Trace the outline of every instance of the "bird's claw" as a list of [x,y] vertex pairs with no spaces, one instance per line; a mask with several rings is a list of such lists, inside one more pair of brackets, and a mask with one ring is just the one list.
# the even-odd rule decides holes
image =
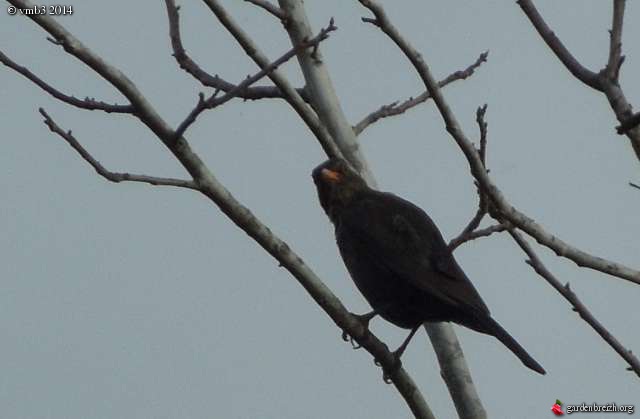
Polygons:
[[393,377],[400,368],[401,368],[402,364],[400,358],[396,356],[396,352],[392,352],[394,361],[392,365],[389,369],[384,367],[378,359],[373,359],[376,366],[382,367],[383,371],[383,381],[387,384],[391,384],[393,381]]
[[346,342],[349,341],[351,344],[353,349],[356,350],[362,347],[361,345],[357,343],[357,342],[353,337],[349,335],[347,331],[343,331],[342,335],[342,339]]
[[383,380],[385,383],[386,384],[392,384],[392,380],[390,376],[385,372],[384,374],[383,372]]
[[[359,321],[366,330],[368,330],[369,323],[372,318],[377,314],[375,310],[371,312],[367,313],[359,315],[360,314],[349,313]],[[342,337],[343,341],[347,342],[348,341],[350,342],[354,350],[358,349],[362,347],[346,330],[343,330]]]

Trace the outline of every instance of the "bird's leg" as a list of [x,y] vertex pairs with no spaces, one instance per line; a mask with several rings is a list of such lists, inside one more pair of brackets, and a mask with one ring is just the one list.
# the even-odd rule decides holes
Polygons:
[[399,364],[400,358],[406,349],[409,343],[419,328],[420,324],[416,325],[411,331],[408,336],[397,350],[393,352],[393,354],[396,358]]
[[[411,340],[421,325],[419,324],[413,328],[406,339],[403,342],[398,349],[392,352],[394,360],[394,364],[390,370],[383,369],[383,379],[387,384],[391,383],[391,377],[402,365],[401,361],[401,357],[408,345]],[[379,361],[375,360],[376,365],[380,365]]]
[[[359,315],[352,313],[351,314],[359,320],[367,330],[370,320],[379,313],[375,310],[371,311],[371,312]],[[352,345],[353,349],[358,349],[362,346],[354,342],[353,337],[349,335],[346,331],[343,331],[342,338],[345,341],[349,341]]]

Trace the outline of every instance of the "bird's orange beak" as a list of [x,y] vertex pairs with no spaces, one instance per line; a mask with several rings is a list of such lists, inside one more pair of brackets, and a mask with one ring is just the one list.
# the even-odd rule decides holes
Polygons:
[[333,183],[337,183],[342,179],[342,175],[339,172],[335,171],[333,171],[325,168],[321,170],[321,174],[323,178],[324,179],[329,182]]

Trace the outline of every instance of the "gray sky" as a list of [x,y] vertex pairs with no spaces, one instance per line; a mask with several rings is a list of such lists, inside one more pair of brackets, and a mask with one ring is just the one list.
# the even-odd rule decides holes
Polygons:
[[[155,137],[133,117],[78,110],[56,102],[19,75],[0,67],[0,123],[3,135],[0,219],[0,404],[3,418],[327,418],[369,418],[410,417],[410,412],[365,351],[354,351],[339,338],[341,333],[295,280],[211,204],[194,192],[134,184],[112,184],[103,179],[42,124],[37,109],[41,105],[111,170],[179,177],[186,175]],[[467,66],[489,48],[489,59],[471,79],[445,88],[445,94],[469,135],[476,136],[475,108],[488,102],[490,174],[511,202],[551,231],[579,248],[637,268],[640,194],[626,183],[639,180],[637,163],[625,138],[614,135],[616,122],[604,97],[580,84],[554,58],[513,1],[387,1],[387,11],[406,37],[423,53],[438,78]],[[544,378],[527,370],[498,340],[455,326],[486,408],[492,418],[544,417],[557,397],[566,403],[639,404],[637,379],[619,358],[524,261],[523,254],[508,237],[497,236],[467,244],[455,254],[500,323],[549,371]],[[188,132],[190,142],[230,190],[300,254],[354,313],[369,310],[339,260],[331,227],[318,204],[309,171],[324,158],[321,149],[293,112],[280,101],[236,102],[202,116]],[[360,140],[381,187],[413,201],[430,213],[448,239],[458,233],[476,211],[476,195],[466,162],[430,103],[401,116],[375,125],[363,133]],[[164,2],[85,1],[73,3],[74,15],[58,18],[79,39],[129,76],[169,122],[178,124],[195,103],[200,86],[176,65],[170,50]],[[340,29],[321,46],[345,111],[352,124],[382,104],[421,93],[421,85],[412,68],[382,33],[359,19],[368,13],[355,1],[332,0],[305,4],[316,31],[333,16]],[[123,103],[123,98],[79,62],[45,40],[45,33],[26,18],[7,16],[5,3],[0,14],[0,50],[67,93]],[[638,286],[575,266],[540,248],[544,261],[563,282],[568,282],[599,319],[633,352],[640,352]],[[597,71],[606,61],[610,20],[610,1],[536,1],[549,24],[584,64]],[[183,40],[189,53],[205,68],[233,82],[256,70],[201,2],[182,2]],[[425,333],[421,331],[402,360],[439,418],[456,416]],[[274,19],[243,1],[227,1],[228,8],[272,58],[289,49],[289,40]],[[624,37],[623,88],[632,104],[640,99],[639,5],[628,1]],[[372,329],[393,348],[400,343],[406,332],[376,319]],[[300,84],[295,61],[286,67],[287,75]]]

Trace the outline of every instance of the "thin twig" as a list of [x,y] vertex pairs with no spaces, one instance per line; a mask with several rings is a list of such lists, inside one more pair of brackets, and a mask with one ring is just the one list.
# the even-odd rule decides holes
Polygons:
[[479,208],[474,216],[465,227],[459,235],[449,241],[448,248],[452,251],[465,241],[466,237],[479,226],[486,213],[482,208]]
[[547,231],[527,215],[519,211],[507,200],[488,175],[477,150],[465,134],[445,99],[430,70],[420,53],[407,42],[389,20],[381,6],[373,0],[358,0],[375,15],[377,25],[403,52],[415,68],[428,90],[431,94],[445,124],[447,131],[456,142],[467,159],[472,174],[491,199],[491,204],[495,207],[499,221],[506,220],[536,239],[541,244],[551,249],[558,255],[571,260],[579,266],[585,267],[636,283],[640,285],[640,271],[606,259],[589,254],[563,241]]
[[58,135],[62,138],[86,161],[92,166],[99,175],[112,182],[117,183],[127,181],[145,183],[158,186],[171,186],[191,189],[199,191],[199,189],[195,182],[188,180],[141,175],[126,173],[120,173],[109,171],[85,149],[73,135],[71,131],[65,131],[57,125],[55,121],[51,118],[43,108],[39,108],[40,114],[45,118],[44,123],[48,126],[50,130]]
[[484,103],[484,105],[478,108],[476,112],[476,121],[478,125],[480,134],[480,145],[479,152],[480,158],[486,169],[487,165],[486,159],[487,143],[487,138],[488,124],[485,119],[485,117],[488,105]]
[[479,229],[475,229],[463,234],[453,239],[449,242],[448,246],[451,251],[455,250],[456,248],[465,243],[482,237],[487,237],[495,233],[502,232],[509,228],[504,224],[496,224],[485,228]]
[[[412,108],[420,104],[425,102],[431,98],[429,93],[426,91],[416,97],[411,97],[398,105],[398,101],[385,105],[367,115],[353,127],[355,134],[358,135],[371,125],[384,118],[390,117],[402,114]],[[484,51],[475,62],[465,69],[454,72],[449,75],[437,83],[441,88],[446,86],[451,83],[458,80],[464,80],[473,75],[476,69],[483,63],[487,61],[488,51]]]
[[[220,90],[225,93],[235,88],[235,85],[221,78],[217,75],[213,75],[204,70],[188,55],[183,46],[181,38],[179,13],[179,9],[174,0],[165,0],[168,15],[169,25],[169,32],[173,51],[173,55],[181,68],[191,75],[203,85],[209,87]],[[283,94],[277,86],[254,86],[240,92],[239,97],[248,100],[255,100],[267,98],[283,98]],[[297,89],[299,95],[306,101],[308,97],[303,89]]]
[[[453,251],[462,244],[468,241],[473,240],[480,237],[486,236],[498,231],[493,231],[486,234],[481,234],[476,236],[474,232],[480,231],[481,230],[476,230],[479,226],[482,220],[487,213],[486,209],[483,208],[482,203],[482,197],[478,209],[474,216],[465,227],[460,234],[449,241],[448,246],[449,250]],[[494,228],[501,225],[493,226]],[[479,193],[481,191],[478,187]],[[482,195],[480,193],[480,198]]]
[[0,50],[0,62],[19,73],[31,81],[43,90],[55,98],[63,102],[82,109],[89,110],[101,110],[110,113],[133,113],[133,106],[127,105],[110,104],[87,97],[83,100],[72,96],[66,95],[44,81],[33,73],[27,68],[16,63],[7,56]]
[[635,188],[640,189],[640,185],[636,184],[632,182],[629,182],[629,184],[630,186]]
[[574,311],[598,333],[606,343],[614,349],[629,365],[629,370],[633,371],[640,377],[640,360],[629,350],[622,345],[594,316],[571,289],[568,282],[563,286],[561,282],[550,272],[542,262],[533,249],[520,233],[514,229],[510,229],[509,233],[529,258],[526,262],[572,305]]
[[606,68],[606,73],[610,79],[617,82],[619,76],[619,72],[623,59],[621,54],[622,48],[622,34],[625,6],[625,0],[613,0],[612,26],[610,33],[610,39],[609,56]]
[[267,0],[243,0],[253,4],[263,9],[274,16],[283,21],[285,20],[285,15],[283,11],[278,7],[273,4]]
[[218,89],[206,101],[201,93],[198,102],[194,108],[178,127],[175,133],[175,138],[180,138],[188,128],[204,110],[212,109],[223,104],[236,97],[241,96],[242,92],[254,83],[267,76],[293,57],[303,49],[316,46],[321,42],[329,37],[329,33],[337,29],[332,20],[327,27],[322,29],[313,39],[306,41],[290,50],[274,61],[270,63],[255,74],[246,78],[221,97],[217,97]]
[[[475,238],[487,236],[501,230],[496,229],[503,224],[483,229],[487,231],[480,231],[474,232],[479,226],[482,220],[487,213],[489,208],[487,195],[476,180],[475,183],[479,199],[477,212],[460,234],[449,242],[448,247],[452,251],[462,244]],[[487,130],[488,126],[485,120],[487,106],[486,104],[476,110],[476,121],[478,125],[480,133],[480,144],[479,153],[482,164],[486,169]]]
[[[480,136],[480,141],[479,139],[480,146],[478,151],[481,162],[487,174],[489,173],[489,169],[487,167],[487,142],[488,124],[485,119],[488,106],[489,105],[485,104],[476,110],[476,121],[479,128]],[[490,198],[480,185],[480,184],[476,179],[475,184],[479,198],[479,210],[486,214],[490,211]]]

